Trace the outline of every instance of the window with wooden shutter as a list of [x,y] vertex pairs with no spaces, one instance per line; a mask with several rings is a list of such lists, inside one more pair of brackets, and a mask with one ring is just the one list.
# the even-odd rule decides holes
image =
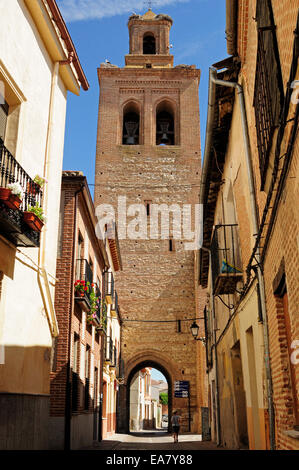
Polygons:
[[254,102],[256,125],[257,140],[261,178],[261,190],[264,189],[265,180],[269,162],[269,158],[275,129],[278,125],[283,103],[283,91],[280,62],[276,34],[276,28],[273,15],[271,0],[260,0],[257,4],[256,16],[258,32],[258,42],[254,98]]

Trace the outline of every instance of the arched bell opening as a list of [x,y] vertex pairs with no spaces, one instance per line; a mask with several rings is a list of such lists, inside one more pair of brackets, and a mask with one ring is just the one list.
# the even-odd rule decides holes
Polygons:
[[156,113],[156,145],[175,145],[175,127],[174,112],[173,108],[170,103],[166,102],[162,102],[157,106]]
[[156,54],[156,41],[155,36],[151,33],[146,33],[143,38],[143,54],[150,55]]
[[138,145],[140,138],[140,112],[138,106],[134,103],[128,103],[125,107],[123,113],[123,132],[122,145]]

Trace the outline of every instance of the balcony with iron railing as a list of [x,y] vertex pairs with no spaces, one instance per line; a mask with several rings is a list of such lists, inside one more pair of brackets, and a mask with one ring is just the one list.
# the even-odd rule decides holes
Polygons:
[[[40,243],[40,234],[32,224],[28,225],[28,209],[32,206],[37,206],[41,207],[42,197],[41,187],[30,177],[5,146],[3,141],[0,137],[0,234],[16,246],[27,247],[38,247]],[[11,183],[18,183],[22,190],[23,194],[21,200],[8,191],[8,185]]]
[[112,338],[108,336],[107,339],[105,347],[105,361],[109,363],[112,363],[113,359],[113,342]]
[[111,307],[112,316],[118,317],[117,316],[119,315],[119,311],[118,298],[117,292],[118,291],[114,290],[114,294],[113,303]]
[[113,344],[112,349],[112,354],[110,363],[110,367],[116,367],[117,365],[117,350],[115,346]]
[[114,298],[114,280],[113,273],[108,271],[107,271],[103,273],[104,279],[104,289],[106,302],[109,304],[113,304]]
[[93,284],[93,273],[91,267],[86,259],[76,259],[76,277],[74,298],[76,302],[78,302],[81,306],[86,312],[90,311],[91,305],[91,298],[90,298],[92,290],[91,284]]
[[238,226],[235,224],[228,224],[226,225],[216,225],[214,231],[211,246],[212,268],[212,278],[214,295],[231,294],[235,293],[237,284],[243,280],[242,267],[239,245]]
[[105,302],[102,297],[102,294],[98,285],[96,283],[94,289],[94,290],[96,298],[99,299],[97,311],[96,309],[96,323],[97,331],[106,334],[107,326],[107,307]]
[[111,337],[107,337],[107,341],[106,341],[104,354],[105,362],[109,364],[109,367],[117,367],[117,350],[114,344],[113,345],[113,340]]

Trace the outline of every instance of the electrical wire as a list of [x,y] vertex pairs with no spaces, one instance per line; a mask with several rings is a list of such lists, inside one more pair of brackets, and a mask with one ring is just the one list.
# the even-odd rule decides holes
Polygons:
[[179,321],[183,322],[184,320],[185,322],[187,321],[204,320],[204,317],[196,317],[198,318],[187,319],[165,320],[147,320],[129,319],[122,319],[123,322],[131,322],[148,323],[176,323]]

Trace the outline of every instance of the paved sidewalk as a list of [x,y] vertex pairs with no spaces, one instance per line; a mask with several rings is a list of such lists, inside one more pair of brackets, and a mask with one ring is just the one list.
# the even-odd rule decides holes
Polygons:
[[164,431],[152,432],[144,432],[136,432],[128,435],[124,434],[116,434],[112,437],[99,442],[94,443],[93,447],[86,448],[83,450],[171,450],[175,451],[184,450],[225,450],[224,448],[220,447],[210,441],[201,441],[201,435],[195,434],[185,434],[179,435],[179,442],[174,444],[172,435],[171,435]]

